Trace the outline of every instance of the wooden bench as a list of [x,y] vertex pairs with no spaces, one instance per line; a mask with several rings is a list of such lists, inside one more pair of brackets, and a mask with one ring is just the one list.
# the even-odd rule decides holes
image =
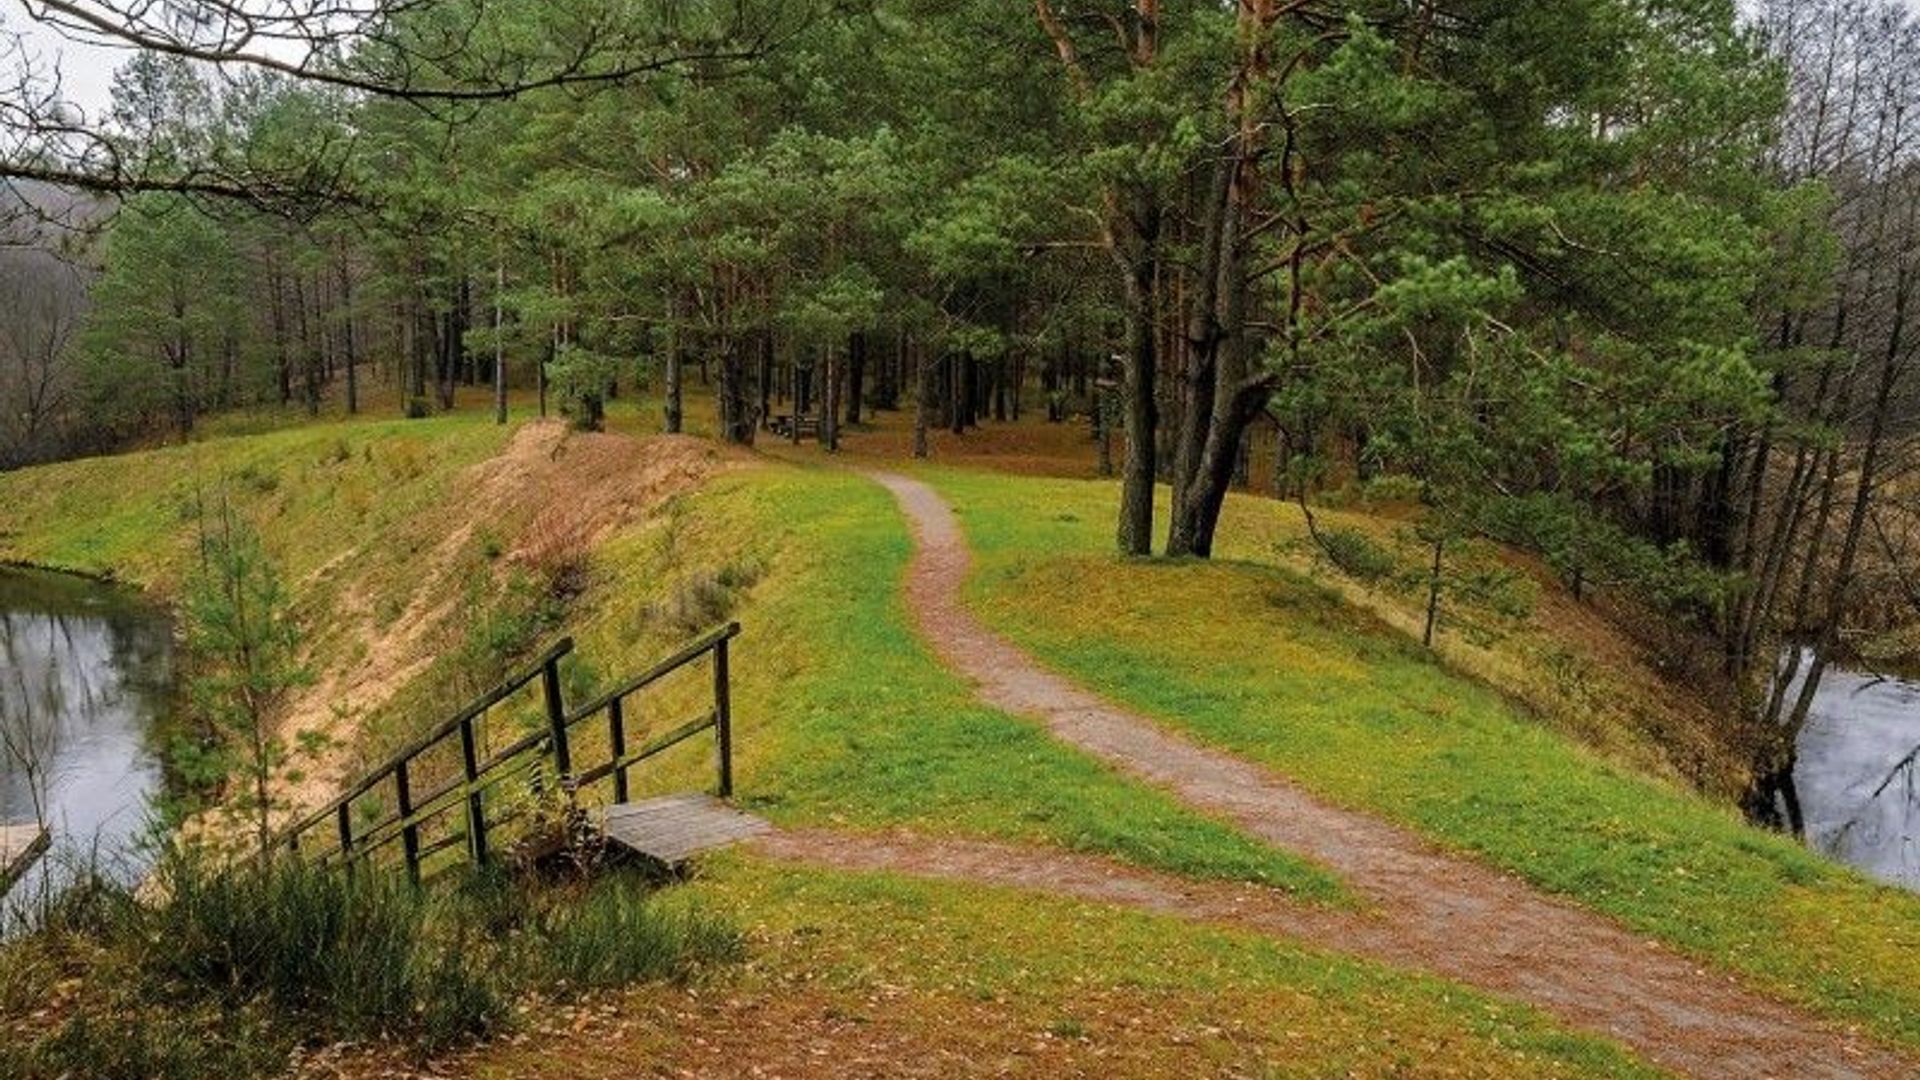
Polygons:
[[789,414],[780,414],[772,417],[769,422],[769,431],[782,438],[792,438],[796,436],[795,427],[797,423],[798,429],[797,435],[801,438],[819,438],[820,418],[813,414],[803,414],[796,416]]

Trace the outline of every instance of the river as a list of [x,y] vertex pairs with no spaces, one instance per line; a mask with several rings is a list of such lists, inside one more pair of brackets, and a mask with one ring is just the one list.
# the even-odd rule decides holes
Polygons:
[[11,892],[16,899],[77,861],[96,861],[115,875],[129,878],[145,869],[142,840],[148,835],[165,779],[155,733],[171,702],[172,636],[168,618],[130,591],[70,576],[0,569],[0,822],[46,822],[54,839],[49,853]]
[[1818,849],[1880,880],[1920,891],[1920,782],[1909,756],[1920,744],[1920,683],[1834,668],[1825,672],[1798,744],[1795,784],[1803,808],[1808,842]]

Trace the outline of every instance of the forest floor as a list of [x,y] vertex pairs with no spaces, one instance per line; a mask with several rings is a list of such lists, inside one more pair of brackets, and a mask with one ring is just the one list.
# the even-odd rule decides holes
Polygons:
[[[1749,1045],[1785,1052],[1823,1045],[1833,1075],[1900,1075],[1885,1045],[1920,1052],[1920,903],[1754,830],[1694,789],[1662,745],[1698,706],[1581,718],[1615,680],[1664,700],[1650,665],[1589,625],[1564,632],[1551,593],[1527,623],[1434,660],[1406,641],[1401,601],[1313,578],[1272,502],[1235,498],[1218,564],[1142,563],[1107,556],[1112,485],[1091,480],[1085,435],[1060,425],[1020,424],[998,464],[998,433],[936,441],[937,466],[910,469],[955,509],[974,563],[946,566],[931,638],[923,636],[929,554],[888,492],[845,466],[897,466],[898,424],[853,433],[838,463],[808,447],[719,454],[688,440],[568,435],[549,424],[497,430],[474,415],[428,421],[323,423],[0,477],[0,558],[114,573],[166,594],[179,577],[193,485],[223,475],[297,585],[305,623],[323,629],[347,600],[365,617],[310,643],[323,674],[366,664],[368,635],[401,633],[409,612],[445,612],[407,653],[431,659],[356,721],[362,755],[415,729],[470,692],[466,669],[565,631],[579,642],[568,694],[590,693],[721,617],[745,623],[736,665],[741,800],[784,830],[775,848],[718,856],[682,891],[749,929],[750,960],[696,982],[613,995],[455,1058],[422,1066],[394,1047],[326,1051],[305,1064],[313,1076],[939,1075],[1568,1076],[1733,1075],[1700,1055],[1716,1023],[1743,1016],[1770,1028]],[[707,783],[706,762],[663,760],[641,794]],[[541,566],[579,561],[577,580],[556,612]],[[1708,1017],[1693,1040],[1662,1050],[1663,1033],[1696,1006]],[[1538,677],[1551,650],[1594,656],[1591,668]],[[604,503],[620,510],[578,530],[554,516]],[[590,539],[561,559],[528,557],[578,532]],[[663,720],[698,694],[667,687],[655,713]],[[494,477],[516,477],[506,505],[483,496]],[[1391,515],[1334,515],[1392,535]]]

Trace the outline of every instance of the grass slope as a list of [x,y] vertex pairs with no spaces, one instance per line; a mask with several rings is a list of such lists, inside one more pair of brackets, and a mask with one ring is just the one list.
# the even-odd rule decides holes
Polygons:
[[[1054,843],[1179,873],[1265,883],[1324,900],[1340,893],[1332,878],[1298,858],[1273,851],[1049,739],[1037,726],[978,705],[910,633],[898,586],[911,547],[905,525],[883,491],[841,472],[773,464],[737,465],[699,491],[676,499],[591,552],[587,589],[558,614],[499,582],[463,601],[454,621],[467,636],[501,637],[500,647],[534,647],[565,631],[579,642],[569,673],[573,701],[640,669],[708,626],[732,616],[748,624],[735,660],[741,796],[776,820],[871,829],[893,827]],[[195,493],[221,485],[256,523],[295,589],[319,670],[362,662],[361,644],[332,629],[340,602],[397,614],[465,497],[462,473],[505,447],[510,432],[471,414],[426,420],[318,424],[0,475],[0,559],[116,576],[166,592],[177,583],[189,557]],[[363,758],[426,727],[492,677],[463,680],[456,668],[467,643],[459,642],[357,727]],[[691,716],[704,687],[695,677],[647,698],[648,722]],[[690,749],[642,777],[657,788],[709,784],[706,762]],[[462,579],[495,573],[476,543],[461,559]],[[514,536],[484,541],[511,549]]]
[[399,549],[395,567],[430,535],[411,524],[455,496],[452,485],[460,470],[500,450],[509,430],[455,416],[425,421],[375,421],[307,426],[264,434],[212,439],[139,453],[87,459],[0,475],[0,555],[8,560],[96,575],[110,575],[166,593],[186,565],[197,499],[212,499],[222,490],[258,520],[285,574],[299,580],[344,551],[386,542]]
[[1920,1038],[1920,897],[1872,885],[1788,840],[1746,827],[1731,812],[1671,785],[1631,773],[1534,722],[1497,694],[1440,666],[1411,643],[1310,580],[1266,564],[1133,563],[1107,555],[1115,495],[1112,485],[930,470],[927,477],[955,504],[979,559],[969,599],[990,623],[1056,667],[1113,698],[1238,754],[1266,763],[1334,802],[1378,812],[1719,964],[1757,977],[1790,997],[1914,1046]]
[[[905,524],[886,493],[863,479],[832,470],[764,464],[723,476],[672,508],[662,520],[606,544],[595,559],[595,588],[582,600],[583,618],[570,627],[582,653],[600,662],[635,650],[663,652],[691,627],[732,615],[746,624],[736,661],[740,793],[748,804],[780,822],[869,829],[905,826],[929,834],[972,834],[1052,843],[1190,875],[1266,882],[1312,897],[1331,898],[1339,891],[1327,875],[1296,858],[1275,852],[1050,739],[1038,726],[977,704],[966,685],[940,667],[910,627],[899,586],[911,548]],[[662,782],[683,785],[705,778],[668,772]],[[683,622],[704,604],[713,608],[708,619]],[[692,715],[696,685],[680,710]]]

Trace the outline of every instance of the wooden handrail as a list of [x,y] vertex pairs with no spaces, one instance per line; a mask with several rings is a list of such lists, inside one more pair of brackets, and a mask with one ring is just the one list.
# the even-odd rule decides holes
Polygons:
[[[536,765],[538,759],[526,758],[509,769],[496,769],[472,784],[458,778],[437,788],[428,796],[414,799],[411,812],[404,815],[397,812],[365,826],[355,848],[362,853],[379,848],[403,836],[406,829],[418,827],[457,808],[464,799],[498,786],[501,782]],[[583,786],[605,779],[619,769],[638,764],[716,726],[717,713],[710,711],[629,752],[579,774],[575,781]],[[546,733],[540,732],[535,740],[523,741],[522,752],[544,740]],[[444,844],[436,843],[420,850],[422,857],[442,848]],[[502,755],[493,765],[503,765],[511,755]]]
[[[563,699],[558,662],[574,649],[571,638],[556,643],[526,669],[481,696],[365,773],[333,800],[281,833],[281,846],[300,851],[303,834],[331,822],[338,832],[334,842],[313,850],[318,861],[349,866],[402,839],[406,870],[418,882],[424,860],[465,841],[474,862],[488,861],[487,829],[519,815],[514,811],[488,822],[485,794],[530,771],[535,791],[542,786],[538,770],[551,758],[556,779],[569,791],[613,776],[617,801],[626,799],[628,769],[709,729],[717,732],[719,793],[729,796],[732,786],[728,643],[742,631],[736,622],[708,632],[582,708],[568,711]],[[713,657],[713,709],[630,751],[625,743],[624,700],[710,653]],[[480,760],[473,724],[491,708],[536,680],[542,680],[547,723]],[[609,760],[587,769],[577,769],[571,759],[570,729],[603,712],[609,721]],[[420,795],[414,785],[424,777],[412,767],[416,760],[458,735],[459,770]],[[352,803],[387,781],[395,785],[396,809],[354,829]],[[439,839],[423,838],[422,828],[442,816],[464,811],[465,823]]]
[[[400,837],[405,828],[423,825],[435,818],[450,812],[460,805],[458,800],[434,804],[424,801],[417,803],[412,813],[404,817],[394,813],[369,825],[356,839],[353,854],[357,857],[382,847]],[[535,758],[525,758],[508,768],[499,769],[468,791],[464,785],[442,790],[437,798],[457,792],[464,796],[472,793],[490,790],[505,781],[536,766],[540,760]]]
[[605,709],[616,699],[623,699],[661,679],[715,648],[719,643],[737,637],[741,631],[740,623],[734,622],[708,632],[675,654],[649,668],[620,687],[604,694],[588,705],[575,710],[569,717],[569,726]]
[[303,832],[336,813],[337,809],[364,794],[388,776],[404,762],[418,756],[485,711],[541,676],[548,665],[569,654],[575,646],[571,638],[564,638],[552,647],[533,665],[474,700],[449,719],[364,773],[361,779],[323,807],[285,831],[284,836]]
[[704,715],[682,725],[665,735],[650,741],[634,752],[617,755],[611,760],[580,775],[578,782],[583,785],[593,783],[632,765],[637,764],[716,726],[718,713],[710,711]]

